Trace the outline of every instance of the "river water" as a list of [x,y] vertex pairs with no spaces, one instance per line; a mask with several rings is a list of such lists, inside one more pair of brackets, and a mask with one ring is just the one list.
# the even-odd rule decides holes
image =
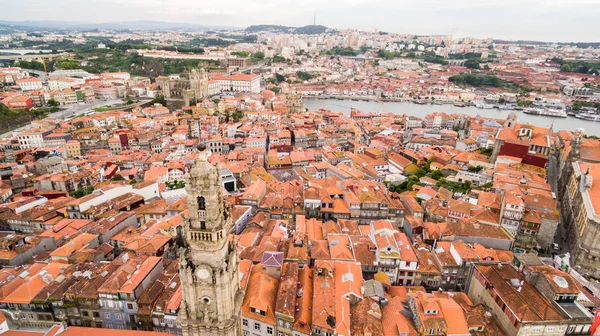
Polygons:
[[[457,107],[449,104],[439,105],[435,105],[429,104],[421,105],[408,102],[393,102],[359,101],[328,99],[308,98],[304,97],[304,106],[310,110],[316,110],[322,108],[343,113],[349,116],[350,108],[355,108],[363,112],[391,112],[399,114],[405,114],[422,118],[431,113],[436,112],[456,113],[477,116],[506,119],[511,110],[489,109],[480,109],[474,106],[464,107]],[[558,118],[525,114],[521,111],[516,111],[517,113],[519,122],[526,123],[542,127],[548,127],[553,126],[554,131],[563,130],[569,130],[573,131],[580,128],[584,129],[586,134],[600,136],[600,122],[588,121],[580,119],[570,116],[566,118]]]

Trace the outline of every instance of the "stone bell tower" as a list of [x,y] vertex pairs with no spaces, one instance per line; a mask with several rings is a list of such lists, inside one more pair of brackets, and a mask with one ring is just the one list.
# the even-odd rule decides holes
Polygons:
[[187,178],[186,190],[189,215],[184,217],[182,235],[182,246],[179,251],[180,266],[179,271],[182,284],[182,300],[178,318],[182,327],[183,335],[196,336],[210,335],[215,336],[241,336],[241,318],[240,313],[243,294],[239,287],[238,258],[234,243],[228,240],[228,236],[233,226],[229,211],[222,197],[222,185],[219,167],[211,165],[206,158],[206,146],[200,144],[198,157]]

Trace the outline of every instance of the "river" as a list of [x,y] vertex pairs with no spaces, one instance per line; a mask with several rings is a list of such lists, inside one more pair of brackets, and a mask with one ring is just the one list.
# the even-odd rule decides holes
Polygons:
[[[489,109],[480,109],[474,106],[466,107],[457,107],[449,104],[439,105],[428,104],[422,105],[406,102],[388,102],[366,101],[358,101],[331,99],[321,99],[304,97],[304,106],[310,110],[315,110],[323,108],[333,111],[339,111],[349,116],[350,108],[355,108],[363,112],[391,112],[401,114],[405,114],[422,118],[431,113],[436,112],[457,113],[475,116],[479,115],[492,118],[506,118],[511,110]],[[526,123],[542,127],[548,127],[552,125],[555,131],[562,130],[575,130],[579,128],[583,128],[586,134],[600,136],[600,122],[587,121],[570,116],[566,118],[556,118],[544,116],[539,116],[526,114],[521,111],[516,111],[517,113],[519,122]]]

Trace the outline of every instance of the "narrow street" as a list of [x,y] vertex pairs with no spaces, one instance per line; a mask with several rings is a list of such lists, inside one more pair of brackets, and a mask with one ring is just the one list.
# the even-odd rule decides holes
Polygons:
[[[556,154],[550,153],[549,157],[547,174],[548,178],[548,183],[550,184],[552,192],[556,195],[557,207],[559,209],[561,209],[561,200],[558,196],[558,159]],[[562,222],[562,218],[559,218],[559,223],[556,232],[554,242],[559,245],[559,249],[558,254],[563,254],[569,252],[569,248],[568,243],[566,237],[567,233]]]

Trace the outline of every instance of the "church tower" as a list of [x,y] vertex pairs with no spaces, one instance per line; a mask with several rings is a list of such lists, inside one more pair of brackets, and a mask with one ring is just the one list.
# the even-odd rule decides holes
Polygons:
[[222,197],[222,185],[219,167],[211,165],[206,158],[206,146],[200,144],[198,157],[188,176],[186,188],[189,216],[184,216],[182,235],[182,246],[179,251],[180,266],[179,271],[182,284],[182,300],[178,317],[181,324],[184,336],[241,336],[241,318],[240,313],[243,294],[239,287],[238,258],[234,243],[227,238],[233,226],[229,211]]

